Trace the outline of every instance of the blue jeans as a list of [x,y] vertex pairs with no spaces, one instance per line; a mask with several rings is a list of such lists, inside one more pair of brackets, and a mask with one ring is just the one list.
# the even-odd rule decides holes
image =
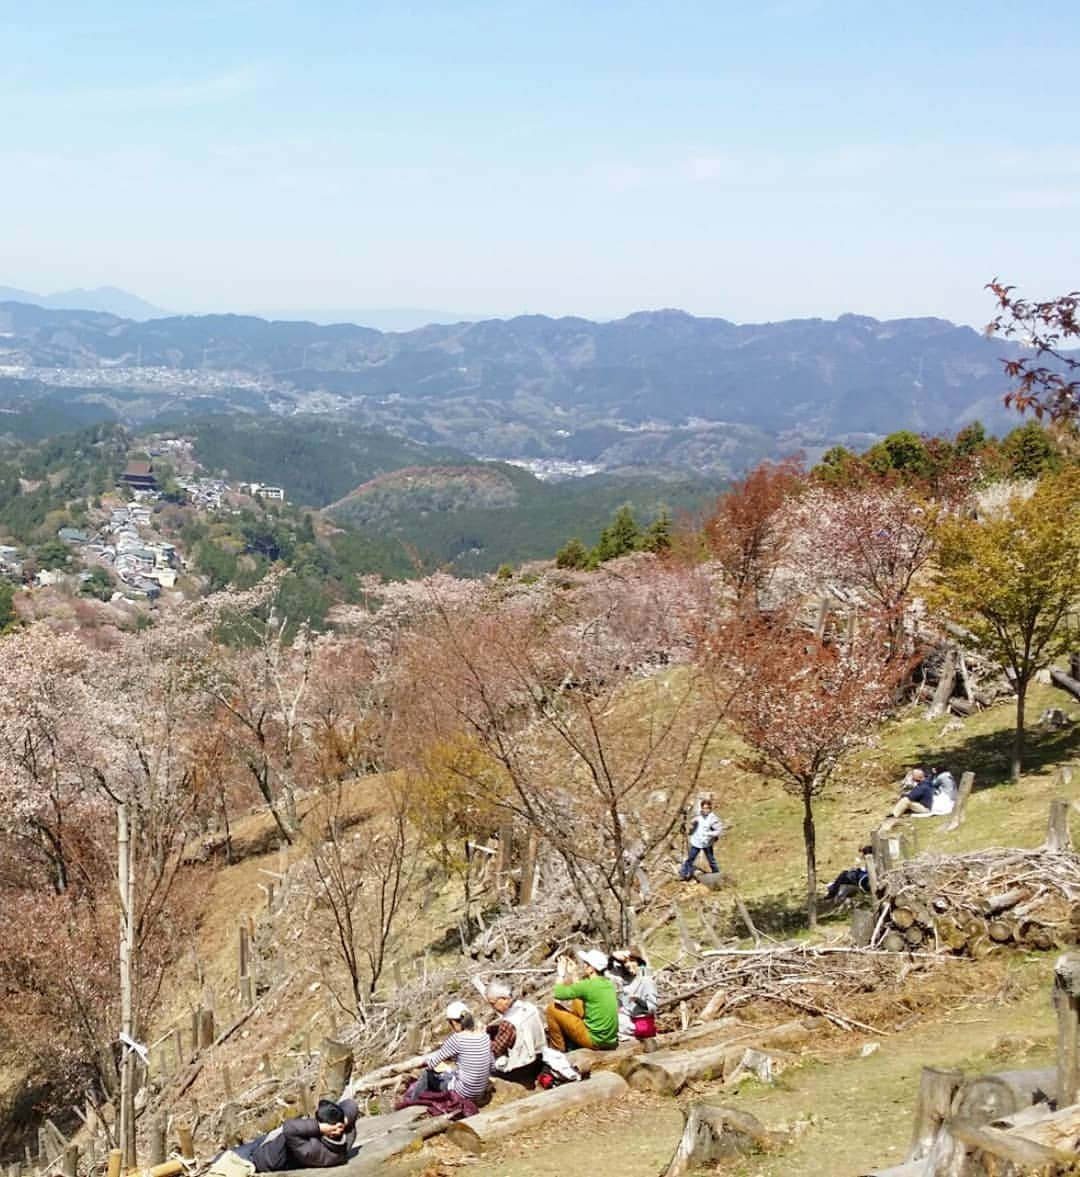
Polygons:
[[688,879],[692,877],[697,858],[700,853],[704,853],[712,873],[718,873],[719,869],[711,846],[702,848],[696,847],[691,844],[688,855],[679,872],[681,878]]

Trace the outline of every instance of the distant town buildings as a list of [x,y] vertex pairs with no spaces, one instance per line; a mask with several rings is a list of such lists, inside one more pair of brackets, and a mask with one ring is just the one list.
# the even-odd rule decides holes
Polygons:
[[135,492],[155,492],[157,488],[156,480],[152,472],[152,461],[140,460],[130,460],[121,476],[122,482]]
[[259,482],[251,482],[249,483],[239,483],[238,490],[242,493],[247,493],[254,497],[261,497],[268,500],[285,501],[285,493],[282,487],[263,484]]

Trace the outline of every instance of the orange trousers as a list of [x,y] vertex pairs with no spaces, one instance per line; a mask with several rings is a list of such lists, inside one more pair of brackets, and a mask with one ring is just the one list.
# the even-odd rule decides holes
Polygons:
[[593,1039],[583,1019],[584,1005],[580,999],[569,1002],[570,1010],[554,1003],[547,1005],[546,1010],[547,1036],[550,1044],[554,1049],[564,1052],[575,1047],[593,1048]]

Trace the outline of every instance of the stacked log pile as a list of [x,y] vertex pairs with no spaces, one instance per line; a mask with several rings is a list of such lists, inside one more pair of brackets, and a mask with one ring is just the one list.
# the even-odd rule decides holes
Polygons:
[[1010,945],[1044,951],[1078,941],[1080,932],[1080,856],[1071,851],[994,849],[947,857],[925,857],[903,864],[885,876],[880,885],[883,893],[871,946],[892,952],[939,951],[981,959],[1000,946]]
[[979,709],[992,706],[997,700],[1014,695],[1013,686],[997,665],[977,653],[965,649],[957,643],[944,643],[933,647],[927,655],[921,667],[922,681],[916,694],[917,700],[928,704],[927,719],[941,718],[947,712],[962,716],[970,715]]

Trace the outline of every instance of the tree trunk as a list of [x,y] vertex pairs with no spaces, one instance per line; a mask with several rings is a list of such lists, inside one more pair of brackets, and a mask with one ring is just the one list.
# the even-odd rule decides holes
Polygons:
[[806,856],[807,876],[807,907],[808,927],[812,930],[817,929],[817,882],[816,859],[816,833],[812,808],[812,792],[804,786],[803,799],[804,803],[803,832]]
[[[132,825],[127,804],[121,802],[117,808],[118,832],[118,887],[121,905],[121,931],[119,956],[121,1011],[121,1031],[130,1041],[134,1034],[134,1013],[135,999],[133,978],[135,971],[134,867],[132,860]],[[127,1043],[122,1048],[120,1082],[118,1143],[125,1167],[132,1170],[136,1164],[135,1141],[135,1053]]]
[[1025,708],[1027,685],[1027,681],[1018,677],[1016,684],[1017,697],[1016,706],[1016,724],[1012,750],[1011,779],[1013,783],[1018,783],[1021,773],[1024,744]]

